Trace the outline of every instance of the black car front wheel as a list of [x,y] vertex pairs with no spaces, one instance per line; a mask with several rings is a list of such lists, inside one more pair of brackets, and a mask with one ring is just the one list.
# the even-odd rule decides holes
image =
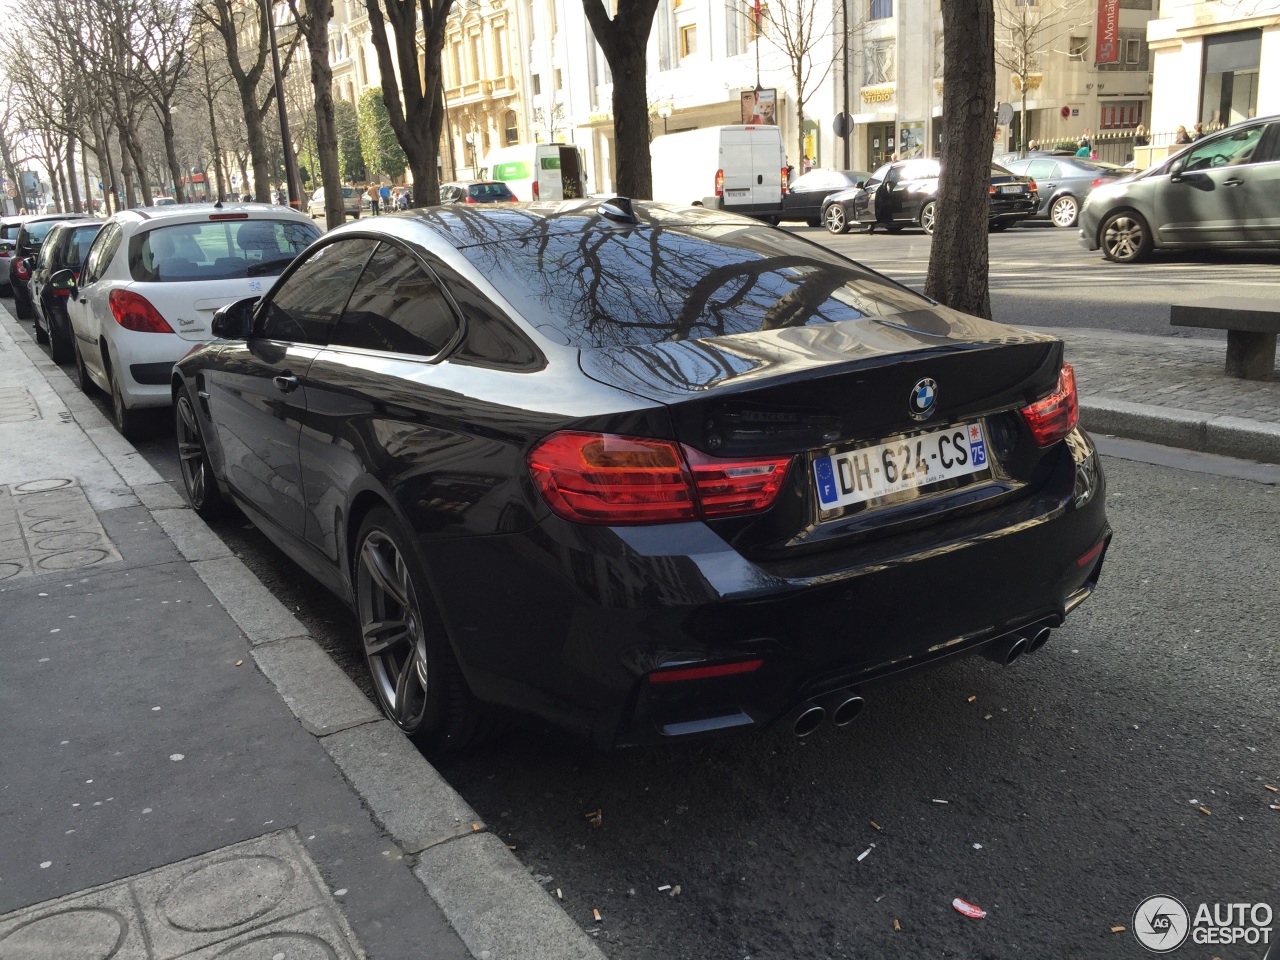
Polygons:
[[822,213],[822,220],[827,230],[833,234],[843,234],[847,232],[849,226],[847,216],[841,203],[830,203]]
[[73,339],[69,329],[69,324],[61,325],[51,309],[45,311],[44,315],[48,320],[47,336],[49,341],[51,358],[56,363],[61,365],[72,361],[74,348]]
[[179,391],[175,405],[175,428],[184,490],[194,510],[205,519],[210,519],[222,512],[225,502],[212,472],[206,446],[189,389],[184,384]]
[[379,704],[385,715],[421,747],[434,753],[459,750],[477,737],[479,711],[454,656],[441,619],[432,603],[426,577],[397,521],[389,510],[380,506],[369,512],[361,526],[353,559],[356,603],[365,658]]
[[1127,210],[1111,214],[1104,221],[1099,233],[1100,245],[1105,258],[1118,263],[1129,263],[1136,262],[1146,257],[1151,252],[1152,242],[1150,229],[1143,217],[1134,211]]

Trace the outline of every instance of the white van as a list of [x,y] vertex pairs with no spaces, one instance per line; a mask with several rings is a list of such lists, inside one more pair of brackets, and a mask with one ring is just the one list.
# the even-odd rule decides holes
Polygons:
[[585,173],[585,156],[581,148],[570,144],[556,143],[536,143],[494,149],[487,154],[478,173],[478,179],[489,179],[505,183],[520,201],[575,199],[586,196]]
[[743,214],[776,223],[782,210],[782,198],[787,183],[785,151],[779,127],[773,125],[730,125],[675,133],[655,138],[651,144],[653,200],[682,204],[697,204]]

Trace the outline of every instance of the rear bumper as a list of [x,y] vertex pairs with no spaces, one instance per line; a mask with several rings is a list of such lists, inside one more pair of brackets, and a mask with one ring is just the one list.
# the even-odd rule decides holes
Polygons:
[[[746,559],[704,524],[595,529],[548,519],[529,533],[487,538],[421,541],[420,547],[460,662],[477,697],[539,716],[605,746],[770,725],[813,698],[840,691],[862,692],[897,676],[973,653],[1032,623],[1057,624],[1093,590],[1110,535],[1104,512],[1104,482],[1092,445],[1080,432],[1046,487],[1010,516],[965,519],[940,526],[931,547],[884,559],[893,539],[879,541],[874,563],[863,546],[830,551],[819,573],[797,574]],[[682,682],[653,683],[648,675],[658,668],[757,659],[764,663],[754,672]]]

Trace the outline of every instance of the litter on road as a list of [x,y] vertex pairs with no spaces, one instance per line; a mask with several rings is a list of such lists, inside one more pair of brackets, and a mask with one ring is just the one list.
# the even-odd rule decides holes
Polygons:
[[901,925],[899,920],[895,918],[893,921],[893,926],[895,931],[901,931]]
[[866,858],[872,851],[874,844],[865,850],[856,858],[859,863]]
[[1272,785],[1264,785],[1266,790],[1273,792],[1280,792],[1280,788]]
[[949,801],[944,799],[932,799],[931,802],[935,804],[944,804],[944,805],[949,803]]
[[673,886],[669,893],[669,896],[674,897],[681,893],[681,886],[678,884]]
[[976,695],[970,695],[967,702],[971,703],[975,701],[977,699]]
[[664,892],[672,889],[672,885],[668,884],[657,887],[658,892]]
[[586,813],[585,816],[588,820],[593,828],[600,828],[602,824],[602,809],[599,809]]
[[953,908],[964,915],[971,918],[978,919],[986,918],[986,911],[977,906],[959,898],[955,898],[952,903]]
[[869,821],[870,826],[876,830],[881,832],[882,827],[874,821]]
[[1211,815],[1210,809],[1202,805],[1198,807],[1199,812],[1207,816]]
[[1115,925],[1110,928],[1110,932],[1113,934],[1117,934],[1125,931],[1126,927],[1122,925]]
[[593,908],[593,917],[596,922],[602,922],[602,916],[600,912],[597,908]]

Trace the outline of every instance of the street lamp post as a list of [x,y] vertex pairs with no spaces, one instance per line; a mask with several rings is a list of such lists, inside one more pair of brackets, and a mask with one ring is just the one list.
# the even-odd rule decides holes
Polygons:
[[657,111],[658,116],[662,119],[663,125],[663,134],[666,135],[668,130],[667,122],[673,112],[673,106],[668,100],[658,104]]
[[282,77],[271,4],[271,0],[262,0],[263,16],[267,18],[270,48],[272,57],[274,84],[279,116],[285,170],[286,174],[289,206],[298,210],[302,208],[301,197],[302,191],[296,161],[293,153],[284,96]]

